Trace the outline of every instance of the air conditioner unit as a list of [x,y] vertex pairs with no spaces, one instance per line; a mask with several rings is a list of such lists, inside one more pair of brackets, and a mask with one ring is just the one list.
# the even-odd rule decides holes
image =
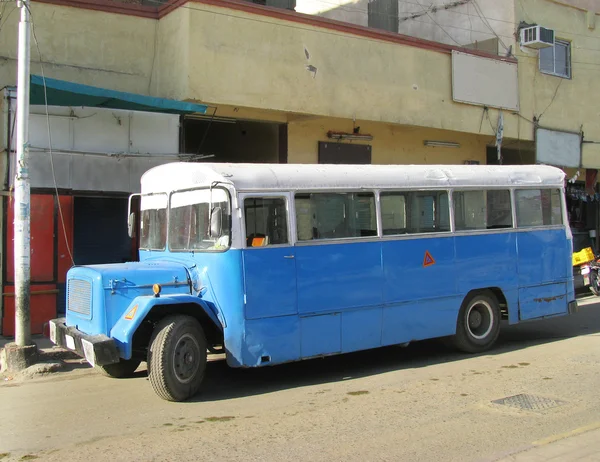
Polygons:
[[521,45],[527,47],[537,49],[554,46],[554,30],[545,28],[538,25],[521,29]]

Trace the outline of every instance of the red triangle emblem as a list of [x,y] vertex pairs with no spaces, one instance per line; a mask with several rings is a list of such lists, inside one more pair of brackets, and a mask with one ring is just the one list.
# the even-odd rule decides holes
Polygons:
[[426,251],[425,254],[423,263],[423,267],[425,267],[433,265],[436,263],[434,259],[430,253],[428,252],[430,251]]

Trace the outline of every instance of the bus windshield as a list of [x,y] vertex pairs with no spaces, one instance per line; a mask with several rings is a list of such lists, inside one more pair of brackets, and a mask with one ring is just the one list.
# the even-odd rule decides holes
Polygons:
[[144,195],[141,197],[140,214],[140,249],[145,250],[165,250],[167,235],[167,194],[156,194]]
[[[230,247],[231,212],[229,196],[225,190],[220,188],[202,189],[172,193],[169,212],[169,249],[177,251],[221,251],[226,250]],[[213,233],[211,237],[211,207],[212,215],[220,214],[220,229],[212,229]]]

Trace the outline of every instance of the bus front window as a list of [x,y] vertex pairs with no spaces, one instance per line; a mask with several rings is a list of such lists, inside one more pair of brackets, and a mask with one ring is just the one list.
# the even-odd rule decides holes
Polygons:
[[145,195],[141,197],[140,226],[140,249],[145,250],[165,250],[166,246],[167,230],[167,215],[166,211],[167,203],[167,194],[159,194],[157,195]]
[[[177,251],[191,250],[196,251],[222,251],[228,249],[230,245],[230,228],[231,218],[230,203],[228,194],[224,189],[216,188],[211,190],[203,189],[172,193],[169,212],[169,249]],[[220,213],[220,229],[211,231],[211,214]]]

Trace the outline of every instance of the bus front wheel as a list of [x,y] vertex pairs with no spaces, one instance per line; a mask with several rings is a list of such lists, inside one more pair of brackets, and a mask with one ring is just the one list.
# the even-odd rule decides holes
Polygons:
[[192,317],[183,315],[173,315],[162,319],[157,324],[153,333],[148,351],[148,376],[154,390],[161,398],[171,401],[183,401],[192,397],[199,391],[205,372],[207,360],[207,345],[205,335],[198,321]]
[[491,347],[498,337],[500,328],[500,308],[497,300],[493,293],[486,291],[477,293],[465,299],[459,312],[457,323],[456,333],[452,338],[454,346],[459,350],[470,353],[476,353],[484,351]]

